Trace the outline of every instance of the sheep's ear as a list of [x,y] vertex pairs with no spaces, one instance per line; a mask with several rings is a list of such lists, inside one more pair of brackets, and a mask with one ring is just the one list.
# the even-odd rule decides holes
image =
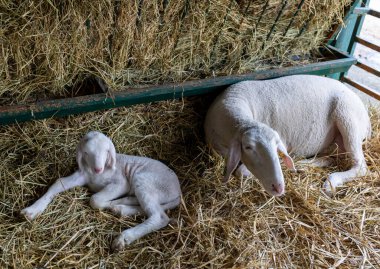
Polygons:
[[114,146],[112,145],[108,151],[107,162],[107,166],[113,169],[117,168],[116,167],[116,151]]
[[279,156],[283,159],[285,166],[289,169],[293,171],[296,171],[296,169],[294,165],[294,163],[292,159],[289,155],[287,151],[285,146],[281,140],[279,140],[277,148],[279,152]]
[[231,175],[237,167],[241,159],[241,143],[240,139],[235,138],[231,144],[229,150],[226,162],[226,172],[223,181],[226,182],[228,181]]

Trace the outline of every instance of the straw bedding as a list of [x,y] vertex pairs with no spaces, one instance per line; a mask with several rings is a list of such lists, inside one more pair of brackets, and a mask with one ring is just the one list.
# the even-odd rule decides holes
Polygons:
[[304,63],[291,60],[291,56],[308,54],[323,44],[327,33],[331,31],[333,25],[341,22],[345,8],[352,0],[307,0],[303,1],[265,0],[218,0],[200,1],[178,0],[145,1],[141,0],[127,1],[106,0],[88,1],[69,0],[29,1],[1,0],[0,5],[0,104],[26,103],[48,98],[76,95],[75,87],[85,78],[94,75],[103,79],[115,91],[130,86],[174,82],[220,75],[244,73],[250,71]]
[[[0,128],[1,143],[0,148],[0,268],[338,268],[380,268],[380,198],[379,163],[380,159],[379,128],[380,113],[372,111],[373,138],[365,144],[365,154],[372,173],[364,178],[341,187],[335,197],[329,199],[321,191],[322,181],[328,173],[344,168],[347,164],[338,159],[336,165],[328,169],[306,167],[306,172],[302,174],[292,174],[285,171],[287,194],[283,197],[277,198],[269,197],[255,179],[240,180],[232,179],[226,186],[221,183],[224,165],[221,159],[210,154],[205,144],[201,125],[208,102],[205,98],[195,98],[190,100],[162,102],[155,104],[116,109],[61,119],[51,119]],[[164,161],[175,170],[181,181],[183,196],[181,206],[167,213],[173,219],[170,225],[139,240],[121,253],[111,253],[110,246],[112,241],[121,231],[142,221],[143,217],[117,217],[106,211],[102,212],[89,208],[90,193],[83,188],[78,188],[59,195],[41,216],[31,223],[20,217],[19,211],[36,200],[58,177],[68,175],[76,169],[75,158],[75,147],[80,137],[88,131],[94,129],[103,131],[113,139],[118,152],[152,157]]]

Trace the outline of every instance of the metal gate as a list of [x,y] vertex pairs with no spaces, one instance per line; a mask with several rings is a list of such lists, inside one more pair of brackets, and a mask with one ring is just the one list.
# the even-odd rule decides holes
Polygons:
[[[352,56],[354,54],[355,46],[358,43],[379,53],[380,53],[380,46],[374,44],[360,36],[361,29],[363,24],[364,18],[367,15],[376,17],[379,21],[379,26],[378,30],[380,31],[380,12],[369,8],[370,0],[363,0],[361,1],[355,1],[345,20],[346,27],[338,30],[335,37],[328,42],[338,49],[348,52],[347,53]],[[337,78],[346,83],[371,96],[380,101],[380,89],[373,89],[362,83],[353,80],[347,77],[347,72],[340,74]],[[357,61],[356,66],[380,78],[380,71],[356,59]]]

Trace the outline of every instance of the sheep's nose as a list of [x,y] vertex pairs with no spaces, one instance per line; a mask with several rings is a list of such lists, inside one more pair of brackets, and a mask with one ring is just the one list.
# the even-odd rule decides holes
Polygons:
[[281,184],[272,184],[272,189],[276,194],[274,195],[279,196],[284,194],[284,185],[280,183]]
[[100,174],[102,172],[102,168],[94,168],[94,170],[96,174]]

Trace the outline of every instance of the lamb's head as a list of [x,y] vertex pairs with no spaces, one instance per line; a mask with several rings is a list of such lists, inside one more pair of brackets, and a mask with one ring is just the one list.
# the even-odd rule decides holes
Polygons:
[[229,148],[229,155],[227,161],[227,169],[225,177],[225,181],[227,181],[232,173],[237,167],[240,161],[244,164],[253,175],[257,178],[268,193],[275,196],[283,195],[285,191],[285,186],[284,179],[280,163],[279,154],[288,168],[295,170],[294,164],[278,134],[278,133],[265,124],[258,123],[253,126],[244,128],[238,132]]
[[105,135],[99,132],[95,131],[91,131],[83,137],[78,145],[77,150],[77,162],[80,170],[92,174],[102,174],[105,170],[110,169],[115,169],[116,161],[116,153],[115,148],[111,140]]

